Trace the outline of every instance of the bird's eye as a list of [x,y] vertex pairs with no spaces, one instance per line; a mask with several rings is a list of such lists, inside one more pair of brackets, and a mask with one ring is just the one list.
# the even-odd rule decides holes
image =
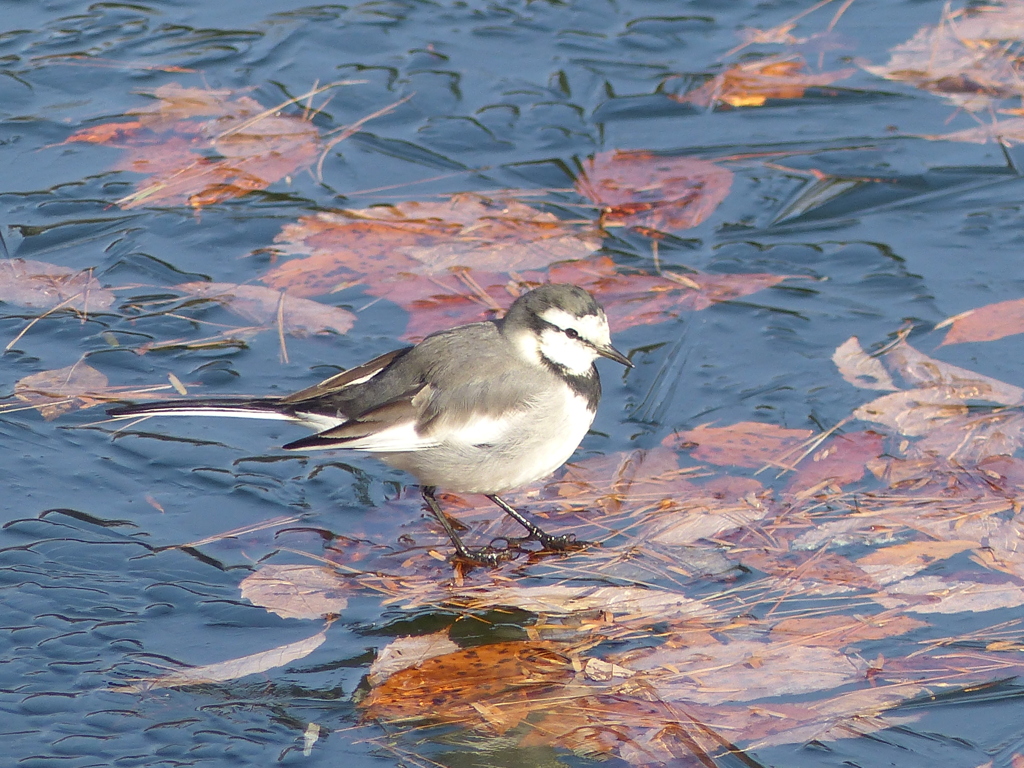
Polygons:
[[564,329],[564,333],[571,339],[577,340],[580,339],[580,335],[575,329],[570,328]]

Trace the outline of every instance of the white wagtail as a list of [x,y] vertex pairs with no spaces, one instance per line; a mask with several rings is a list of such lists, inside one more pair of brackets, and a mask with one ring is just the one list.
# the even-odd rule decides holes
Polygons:
[[[159,415],[209,415],[290,420],[317,430],[316,434],[286,444],[285,450],[356,449],[378,454],[383,461],[418,478],[424,499],[451,539],[458,558],[473,564],[492,565],[512,557],[513,548],[523,541],[538,541],[545,549],[563,551],[583,546],[572,534],[556,537],[545,533],[497,495],[548,476],[571,457],[593,422],[602,390],[594,361],[600,355],[632,368],[632,362],[612,346],[605,311],[588,292],[571,284],[546,284],[519,297],[501,320],[468,324],[432,334],[418,344],[398,349],[286,397],[179,400],[121,406],[108,411],[115,419]],[[437,486],[458,493],[482,493],[525,528],[529,535],[519,539],[503,538],[507,546],[470,549],[462,541],[434,497]]]

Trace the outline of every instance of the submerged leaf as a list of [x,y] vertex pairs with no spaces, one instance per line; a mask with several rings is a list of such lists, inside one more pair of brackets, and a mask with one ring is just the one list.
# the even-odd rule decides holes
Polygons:
[[43,262],[17,258],[0,260],[0,301],[34,309],[50,310],[61,306],[84,312],[108,309],[116,300],[112,292],[101,287],[99,281],[94,278],[91,270],[78,271],[71,268]]
[[344,586],[336,570],[328,567],[308,565],[280,565],[266,564],[242,580],[240,585],[241,595],[252,603],[284,618],[314,619],[341,613],[347,606],[348,600],[340,591]]
[[366,209],[316,213],[284,227],[274,241],[282,244],[288,255],[306,256],[282,263],[263,278],[268,285],[303,296],[321,295],[353,282],[382,283],[403,273],[444,278],[454,267],[506,274],[519,270],[545,268],[553,262],[583,258],[600,247],[600,238],[593,226],[565,221],[512,198],[489,198],[472,194],[459,194],[440,202],[408,202]]
[[710,161],[686,157],[668,157],[640,151],[615,151],[597,154],[584,164],[583,174],[577,182],[577,191],[602,208],[602,226],[629,226],[671,231],[694,227],[706,219],[727,196],[732,182],[733,172]]
[[702,425],[679,433],[666,439],[678,447],[687,448],[695,459],[721,465],[731,465],[754,468],[782,462],[813,434],[810,430],[788,429],[771,424],[748,422],[721,427]]
[[280,322],[284,332],[294,336],[331,332],[343,334],[350,330],[355,321],[355,315],[349,311],[261,286],[227,284],[223,283],[194,282],[177,285],[176,289],[193,296],[218,302],[227,309],[251,322],[266,326],[272,326]]
[[109,402],[120,397],[109,390],[107,377],[87,364],[78,363],[64,368],[36,373],[19,380],[15,385],[14,393],[18,400],[36,407],[46,421],[52,420],[74,409],[91,407],[100,403]]
[[428,659],[460,651],[459,646],[450,640],[447,632],[439,632],[428,635],[398,638],[392,641],[378,653],[369,670],[367,680],[372,687],[376,687],[396,672],[419,665]]

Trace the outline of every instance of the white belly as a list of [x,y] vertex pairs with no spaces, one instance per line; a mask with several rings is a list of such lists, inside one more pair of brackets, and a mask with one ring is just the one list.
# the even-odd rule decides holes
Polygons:
[[571,457],[592,424],[594,416],[585,399],[564,386],[561,399],[554,399],[545,407],[535,407],[521,412],[514,417],[509,428],[494,443],[479,445],[465,441],[465,435],[425,450],[379,455],[383,460],[416,476],[420,483],[455,492],[497,494],[534,482],[551,474]]

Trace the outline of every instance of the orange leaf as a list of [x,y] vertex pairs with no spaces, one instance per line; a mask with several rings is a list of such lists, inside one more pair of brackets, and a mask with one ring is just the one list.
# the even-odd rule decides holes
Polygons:
[[841,486],[860,480],[865,473],[867,463],[881,455],[883,451],[883,436],[870,430],[831,437],[826,443],[800,462],[787,490],[792,493],[798,493],[803,490],[815,488],[827,481],[832,485]]
[[829,72],[813,73],[804,73],[805,62],[800,58],[777,56],[746,63],[736,64],[703,85],[681,96],[673,96],[674,100],[706,107],[719,103],[737,107],[764,105],[770,99],[794,99],[803,97],[807,88],[821,88],[848,77],[856,71],[852,68]]
[[732,182],[732,172],[707,160],[685,157],[664,157],[641,151],[615,151],[597,154],[584,164],[584,173],[577,181],[577,191],[602,208],[602,226],[646,227],[664,230],[679,230],[693,227],[705,220],[727,196]]
[[41,372],[26,377],[16,382],[14,392],[18,400],[36,406],[44,418],[48,421],[74,409],[91,407],[101,402],[109,402],[117,397],[109,391],[107,378],[99,371],[83,363],[79,363],[65,368]]
[[227,90],[208,90],[169,84],[155,89],[156,104],[133,113],[137,121],[105,124],[78,131],[67,140],[97,143],[117,143],[128,151],[116,167],[142,173],[149,177],[136,192],[117,201],[126,210],[144,205],[191,205],[197,208],[264,188],[311,164],[319,152],[319,133],[316,127],[300,117],[269,112],[253,99]]

